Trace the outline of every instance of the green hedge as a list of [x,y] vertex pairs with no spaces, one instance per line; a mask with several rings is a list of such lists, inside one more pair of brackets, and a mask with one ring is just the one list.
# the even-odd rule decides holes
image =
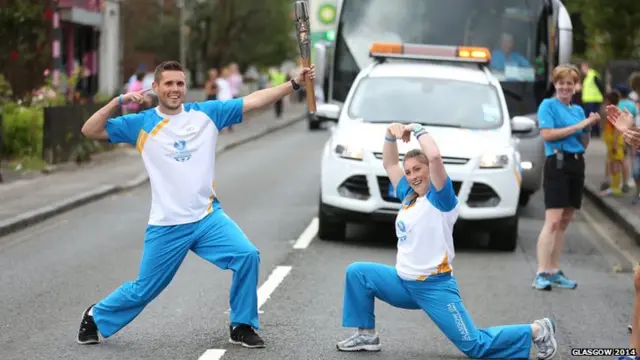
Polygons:
[[2,156],[6,158],[39,157],[42,155],[44,113],[42,107],[26,107],[13,103],[3,104],[2,111],[3,122],[2,127],[3,134],[2,141]]

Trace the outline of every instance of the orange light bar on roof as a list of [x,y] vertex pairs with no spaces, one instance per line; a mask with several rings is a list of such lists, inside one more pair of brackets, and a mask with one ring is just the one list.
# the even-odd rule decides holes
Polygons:
[[458,47],[458,57],[463,58],[475,59],[482,60],[490,61],[491,57],[491,53],[487,48],[481,47]]
[[392,43],[374,42],[370,48],[370,53],[385,54],[403,54],[403,45],[399,43]]
[[447,46],[420,44],[410,44],[379,42],[373,42],[370,48],[370,56],[375,57],[389,57],[415,59],[471,62],[488,63],[491,58],[490,52],[487,48],[479,47],[470,47],[464,46],[460,47],[454,46]]

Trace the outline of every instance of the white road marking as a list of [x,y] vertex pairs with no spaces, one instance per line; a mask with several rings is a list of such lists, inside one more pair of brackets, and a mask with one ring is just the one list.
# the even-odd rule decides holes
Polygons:
[[586,219],[589,226],[595,230],[601,238],[605,240],[608,245],[609,245],[633,265],[637,264],[639,261],[625,251],[623,251],[616,241],[614,241],[591,214],[583,209],[580,212]]
[[[292,268],[291,266],[277,266],[272,272],[264,283],[260,287],[257,292],[258,294],[258,304],[259,314],[263,314],[265,312],[259,309],[264,305],[271,295],[284,279],[288,275]],[[229,314],[231,309],[227,309],[224,314]]]
[[293,247],[295,249],[306,249],[310,244],[312,240],[316,237],[318,230],[318,219],[319,218],[315,217],[299,237],[296,241]]
[[[292,269],[292,266],[277,266],[272,272],[267,279],[259,288],[257,292],[258,294],[258,312],[263,313],[260,309],[266,302]],[[220,360],[226,351],[227,350],[219,349],[209,349],[197,360]],[[229,313],[229,309],[224,313]]]
[[[258,313],[263,315],[264,311],[260,310],[276,289],[291,271],[292,267],[290,266],[277,266],[272,272],[264,283],[258,288]],[[318,230],[318,218],[313,218],[309,225],[307,227],[294,242],[293,249],[306,249],[317,234]],[[225,350],[219,349],[208,349],[198,360],[217,360],[221,359],[225,352]],[[228,309],[223,313],[228,314],[230,313],[230,309]]]
[[[68,219],[64,219],[50,224],[43,223],[37,224],[32,227],[28,227],[23,230],[30,230],[24,235],[18,236],[10,241],[1,243],[0,246],[0,251],[3,251],[11,246],[19,244],[37,236],[42,235],[55,229],[63,225],[68,223]],[[7,238],[11,236],[11,234],[6,235]]]
[[3,183],[0,187],[1,190],[11,190],[25,186],[31,185],[32,184],[37,181],[38,181],[39,178],[35,178],[31,179],[23,179],[14,181],[10,183]]
[[258,290],[258,310],[263,306],[273,293],[277,287],[281,284],[284,279],[290,272],[292,268],[291,266],[277,266],[273,271],[268,278],[265,283],[262,284]]
[[225,353],[227,351],[223,349],[208,349],[204,354],[200,356],[198,360],[220,360]]

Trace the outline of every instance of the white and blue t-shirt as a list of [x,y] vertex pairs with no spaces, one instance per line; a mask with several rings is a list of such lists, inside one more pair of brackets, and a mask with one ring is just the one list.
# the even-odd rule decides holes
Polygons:
[[406,280],[423,280],[432,275],[452,272],[451,265],[455,255],[453,240],[453,228],[458,216],[458,200],[451,180],[448,176],[444,186],[439,192],[432,184],[426,195],[418,198],[411,203],[407,203],[406,197],[414,192],[407,180],[406,176],[403,176],[396,186],[396,194],[399,199],[403,199],[403,204],[399,212],[395,223],[398,240],[398,250],[396,264],[396,269],[399,276]]
[[135,146],[140,153],[149,176],[152,193],[152,201],[150,213],[149,224],[162,226],[183,224],[199,221],[212,211],[215,194],[215,155],[218,132],[228,126],[240,123],[243,118],[243,98],[226,101],[211,101],[184,104],[180,113],[175,115],[165,115],[157,108],[113,118],[107,121],[105,128],[110,143],[127,143]]

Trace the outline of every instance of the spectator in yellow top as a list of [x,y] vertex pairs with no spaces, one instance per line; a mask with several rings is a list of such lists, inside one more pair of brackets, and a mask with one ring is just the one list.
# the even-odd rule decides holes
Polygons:
[[[602,195],[621,195],[622,193],[623,180],[622,176],[623,164],[625,157],[625,147],[624,140],[620,132],[609,121],[604,123],[603,140],[606,146],[607,157],[606,158],[608,170],[611,177],[611,184],[607,189],[603,190]],[[620,94],[614,90],[606,94],[606,101],[607,105],[617,106],[620,100]]]

